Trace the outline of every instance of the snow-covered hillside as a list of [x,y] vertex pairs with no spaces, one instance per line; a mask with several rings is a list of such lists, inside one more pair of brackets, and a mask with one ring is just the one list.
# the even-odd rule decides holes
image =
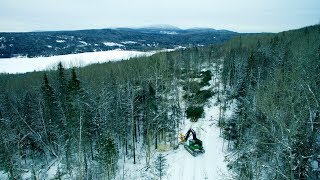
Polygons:
[[0,73],[22,73],[35,71],[39,71],[48,69],[55,68],[58,63],[61,61],[66,68],[75,67],[80,67],[96,63],[101,63],[111,61],[115,61],[124,60],[135,57],[146,56],[150,56],[157,52],[153,51],[147,52],[134,51],[114,50],[109,51],[93,52],[75,54],[62,55],[56,56],[46,57],[26,58],[28,57],[10,58],[0,58]]

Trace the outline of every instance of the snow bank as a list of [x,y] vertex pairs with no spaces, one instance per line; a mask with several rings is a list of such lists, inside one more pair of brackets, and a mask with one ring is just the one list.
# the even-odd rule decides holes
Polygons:
[[0,171],[0,179],[3,180],[9,179],[8,175],[3,171]]
[[78,42],[84,45],[84,46],[88,45],[88,43],[84,41],[80,41]]
[[120,43],[124,44],[136,44],[138,42],[132,41],[124,41]]
[[157,52],[153,51],[149,52],[129,51],[115,50],[110,50],[112,51],[91,52],[76,54],[62,55],[47,57],[43,57],[29,58],[25,57],[19,58],[0,58],[0,73],[23,73],[28,72],[45,70],[55,68],[60,61],[66,68],[77,67],[82,67],[90,64],[107,62],[111,61],[115,61],[124,60],[134,57],[146,56],[150,56]]
[[66,41],[64,40],[56,40],[57,43],[64,43]]
[[112,42],[104,42],[103,44],[106,46],[114,46],[123,47],[124,45],[118,43]]

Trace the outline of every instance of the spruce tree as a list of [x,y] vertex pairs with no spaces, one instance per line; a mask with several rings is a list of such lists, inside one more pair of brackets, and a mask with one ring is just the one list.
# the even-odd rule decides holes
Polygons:
[[98,159],[105,169],[104,169],[107,175],[108,180],[112,179],[113,178],[115,174],[117,161],[118,153],[116,145],[113,139],[109,133],[107,133],[103,135],[103,136],[100,140],[99,146],[99,150]]
[[80,81],[77,77],[77,75],[75,70],[73,67],[71,74],[71,78],[68,82],[66,94],[67,94],[66,99],[66,112],[67,122],[66,120],[67,137],[65,154],[66,158],[67,171],[71,174],[71,166],[73,163],[72,154],[74,153],[75,147],[79,147],[77,145],[77,140],[81,140],[78,138],[79,130],[79,129],[82,125],[83,124],[78,122],[81,118],[80,94],[81,87],[80,86]]
[[190,118],[190,121],[193,122],[197,122],[199,118],[200,118],[204,115],[204,111],[203,106],[191,106],[187,108],[185,112],[186,112],[187,118]]
[[160,179],[161,180],[164,176],[166,172],[168,166],[167,161],[163,154],[159,154],[157,157],[156,161],[155,162],[156,173]]
[[49,83],[48,77],[47,74],[44,74],[42,89],[43,99],[44,103],[43,104],[43,113],[44,119],[42,123],[44,127],[44,131],[46,135],[48,142],[49,146],[52,146],[52,153],[56,156],[55,150],[56,152],[58,149],[57,141],[65,141],[62,139],[58,139],[59,134],[59,130],[63,127],[63,123],[62,112],[54,89]]
[[67,91],[66,93],[67,89],[67,81],[65,75],[65,70],[61,62],[58,65],[58,94],[61,104],[63,110],[66,111],[66,99]]

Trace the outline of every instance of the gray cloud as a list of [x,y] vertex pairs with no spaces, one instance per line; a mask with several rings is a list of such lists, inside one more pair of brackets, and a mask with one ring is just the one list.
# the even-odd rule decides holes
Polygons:
[[229,29],[242,32],[259,32],[263,31],[274,32],[300,27],[317,23],[320,19],[320,0],[314,0],[302,1],[298,0],[241,0],[146,0],[1,0],[0,5],[0,31],[23,31],[46,30],[65,30],[116,27],[142,26],[156,24],[169,24],[184,28],[195,27],[210,27],[220,29]]

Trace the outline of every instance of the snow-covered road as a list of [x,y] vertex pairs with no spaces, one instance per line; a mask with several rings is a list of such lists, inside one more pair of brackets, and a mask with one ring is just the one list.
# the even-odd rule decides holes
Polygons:
[[198,122],[194,123],[186,119],[185,124],[183,130],[183,134],[190,128],[194,129],[196,133],[198,138],[203,141],[203,145],[206,153],[194,157],[188,152],[184,148],[181,144],[178,149],[168,153],[167,157],[169,168],[167,174],[167,179],[174,180],[199,180],[206,179],[211,180],[228,179],[230,175],[229,175],[227,167],[227,162],[224,161],[226,153],[226,144],[220,136],[220,129],[216,125],[218,120],[219,114],[219,106],[214,106],[217,98],[212,98],[208,104],[205,108],[205,117],[198,120]]

